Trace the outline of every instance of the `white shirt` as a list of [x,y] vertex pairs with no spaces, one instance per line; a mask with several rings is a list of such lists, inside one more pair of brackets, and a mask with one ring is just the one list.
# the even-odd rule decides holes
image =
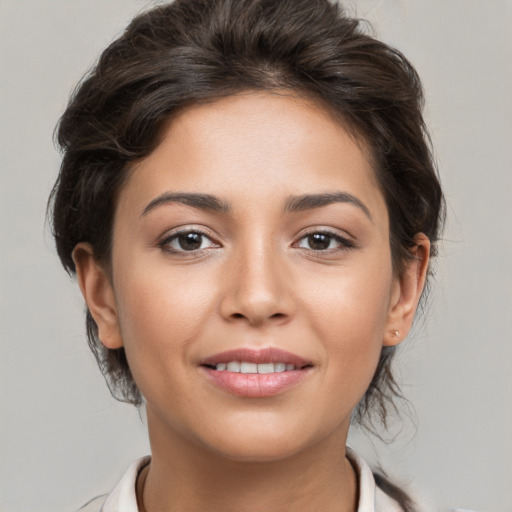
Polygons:
[[[136,485],[137,477],[142,468],[150,462],[151,458],[147,456],[135,461],[128,469],[113,491],[107,496],[101,496],[94,499],[81,508],[79,512],[139,512],[137,505],[136,492]],[[364,460],[347,447],[347,456],[351,462],[357,474],[359,485],[359,502],[357,512],[403,512],[399,504],[376,486],[371,470]]]

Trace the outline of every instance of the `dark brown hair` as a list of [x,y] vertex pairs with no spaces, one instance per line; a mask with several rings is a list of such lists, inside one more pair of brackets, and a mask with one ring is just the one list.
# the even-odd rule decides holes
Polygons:
[[[341,7],[326,0],[177,0],[170,4],[155,8],[136,17],[121,36],[104,51],[97,64],[78,86],[58,126],[58,142],[63,152],[62,167],[51,196],[51,214],[58,253],[68,273],[75,273],[72,252],[77,242],[90,242],[99,261],[109,264],[116,195],[126,177],[126,164],[151,153],[158,144],[163,126],[180,108],[246,91],[272,91],[306,96],[336,115],[350,132],[365,142],[370,151],[376,174],[388,207],[390,222],[390,243],[395,271],[401,272],[417,233],[422,232],[430,239],[434,256],[443,217],[443,199],[422,115],[423,97],[421,83],[415,70],[400,52],[371,37],[365,23],[346,15]],[[112,392],[118,399],[140,405],[143,398],[133,380],[123,349],[111,350],[104,347],[97,336],[97,327],[88,311],[87,328],[89,343]],[[401,394],[390,368],[395,348],[384,347],[372,382],[354,415],[356,422],[375,415],[386,424],[387,403]]]

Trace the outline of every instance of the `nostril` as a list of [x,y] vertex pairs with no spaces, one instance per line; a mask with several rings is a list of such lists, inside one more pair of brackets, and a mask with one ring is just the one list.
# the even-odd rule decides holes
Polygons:
[[[251,323],[255,320],[258,324],[261,321],[263,321],[264,317],[262,317],[256,320],[251,315],[245,315],[242,313],[236,312],[238,313],[233,313],[231,316],[232,319],[246,319],[250,321]],[[279,320],[284,319],[288,316],[284,313],[282,313],[278,312],[278,313],[271,314],[268,318],[268,320]]]

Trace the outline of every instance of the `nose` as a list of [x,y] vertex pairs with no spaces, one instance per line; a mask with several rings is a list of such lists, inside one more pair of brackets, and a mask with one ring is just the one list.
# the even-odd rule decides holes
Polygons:
[[224,278],[224,291],[220,307],[222,317],[231,322],[244,322],[252,326],[259,326],[269,322],[279,324],[289,322],[294,312],[294,303],[291,287],[292,283],[286,268],[286,264],[272,247],[257,247],[240,248],[234,253]]

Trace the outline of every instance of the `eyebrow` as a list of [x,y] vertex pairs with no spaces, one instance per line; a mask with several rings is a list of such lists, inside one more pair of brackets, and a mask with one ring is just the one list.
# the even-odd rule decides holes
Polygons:
[[[177,192],[176,193],[166,192],[151,201],[144,209],[142,215],[143,216],[160,206],[171,203],[179,203],[196,208],[221,213],[228,213],[232,210],[229,202],[222,200],[215,196],[209,194]],[[346,203],[354,205],[363,211],[369,219],[373,221],[372,217],[369,210],[364,203],[355,196],[346,192],[332,192],[334,193],[306,194],[298,196],[289,196],[284,207],[284,212],[297,212],[321,207],[336,203]]]
[[174,203],[179,203],[205,210],[221,213],[227,213],[230,211],[230,207],[229,203],[209,194],[179,192],[175,193],[166,192],[152,200],[144,209],[142,213],[142,217],[156,208],[165,204]]
[[345,192],[335,192],[331,193],[311,194],[296,196],[290,196],[286,202],[285,207],[285,212],[295,212],[322,207],[335,203],[346,203],[354,205],[363,211],[369,219],[373,221],[372,217],[368,208],[362,201],[352,194]]

